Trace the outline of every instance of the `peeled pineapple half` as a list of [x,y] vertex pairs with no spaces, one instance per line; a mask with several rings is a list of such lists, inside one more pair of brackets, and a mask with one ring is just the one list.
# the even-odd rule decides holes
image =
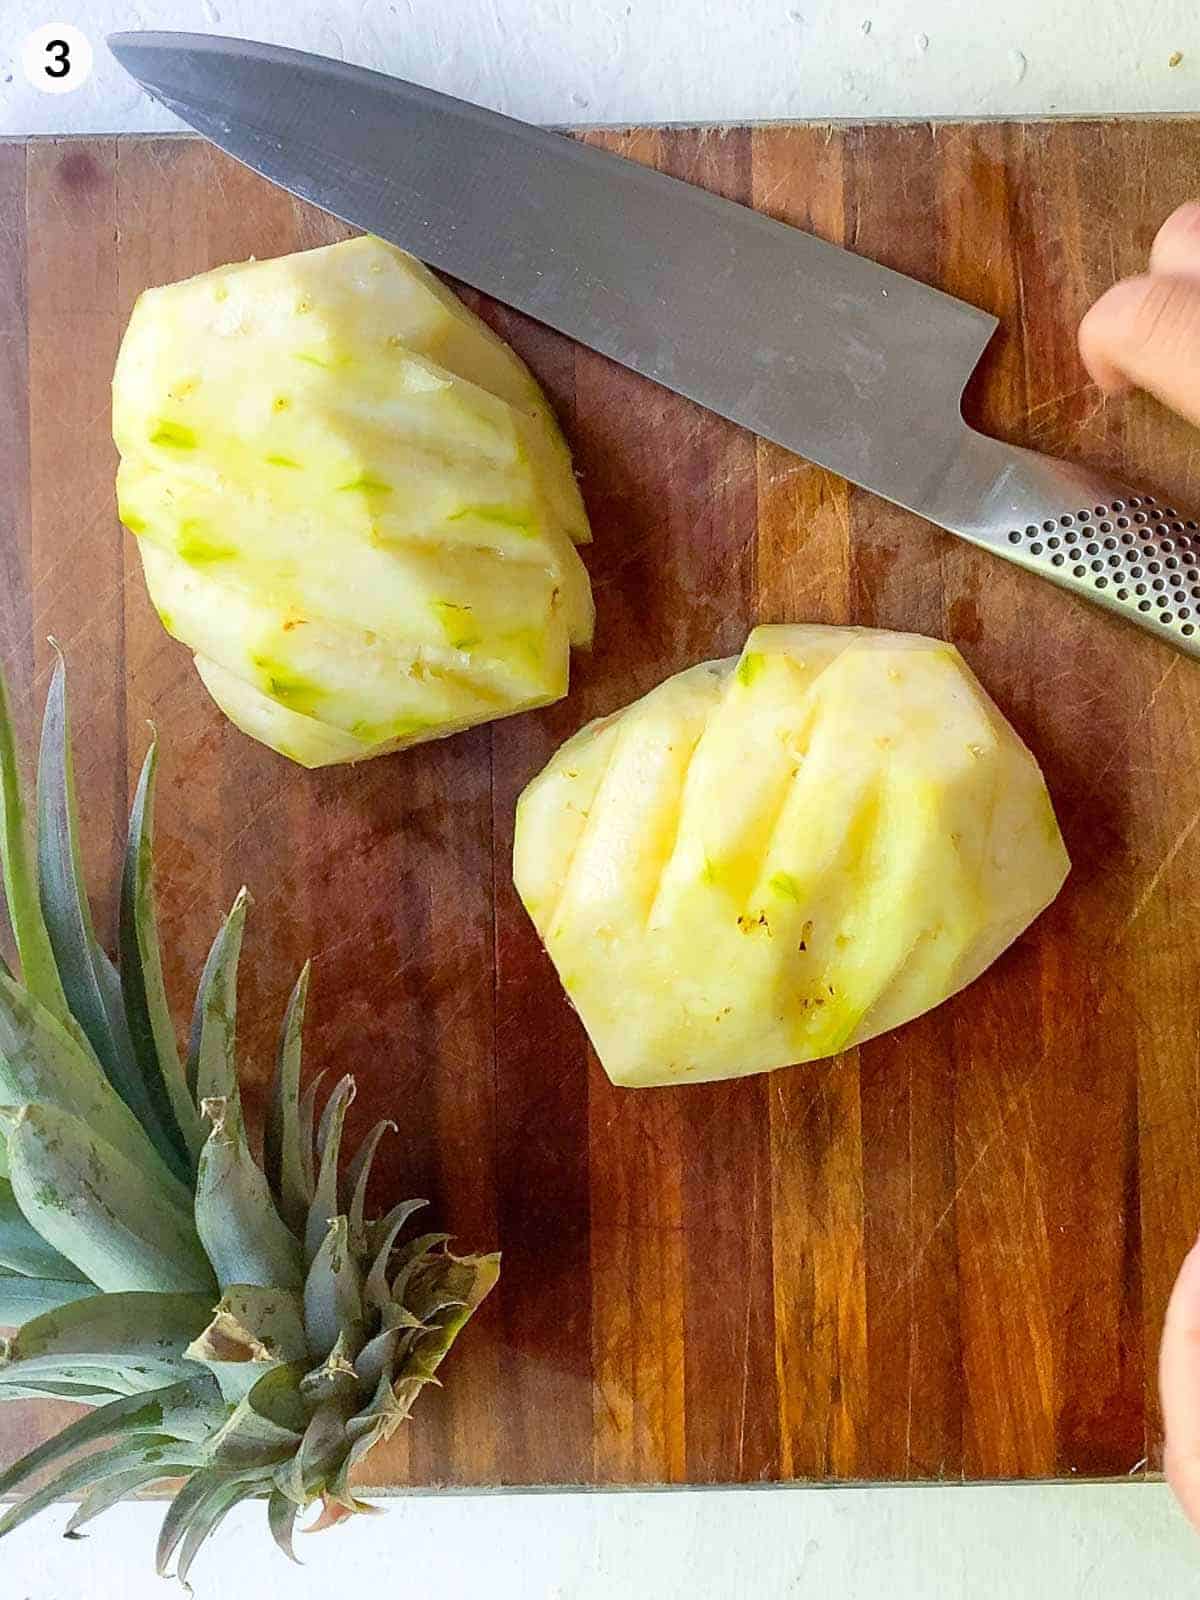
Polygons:
[[1033,758],[951,646],[913,635],[820,626],[764,626],[752,632],[741,658],[707,663],[673,677],[629,708],[586,727],[559,751],[519,802],[515,849],[516,886],[611,1078],[620,1085],[649,1085],[728,1078],[828,1056],[921,1014],[976,978],[1055,897],[1070,867],[1044,782]]
[[589,582],[575,547],[590,537],[570,458],[544,395],[520,359],[416,260],[374,238],[362,238],[277,259],[230,266],[141,294],[123,341],[114,378],[114,434],[121,456],[117,490],[121,519],[139,541],[149,591],[167,631],[192,648],[201,677],[218,704],[242,730],[307,767],[362,759],[560,698],[567,690],[570,647],[590,643],[594,613]]

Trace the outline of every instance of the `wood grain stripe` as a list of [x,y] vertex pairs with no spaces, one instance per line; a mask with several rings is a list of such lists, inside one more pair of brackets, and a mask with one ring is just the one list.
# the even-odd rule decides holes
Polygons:
[[88,797],[80,816],[82,846],[87,859],[98,937],[110,942],[115,928],[116,892],[126,813],[125,749],[124,574],[112,493],[115,453],[110,434],[108,394],[120,332],[116,263],[116,141],[47,141],[29,145],[27,174],[29,361],[32,632],[39,706],[53,657],[45,636],[53,632],[69,661],[79,663],[88,685],[79,684],[72,717],[75,774],[80,793]]
[[5,422],[0,430],[0,655],[17,704],[13,707],[22,733],[31,725],[24,694],[32,668],[29,652],[30,560],[28,350],[26,259],[26,149],[23,144],[0,142],[0,401]]

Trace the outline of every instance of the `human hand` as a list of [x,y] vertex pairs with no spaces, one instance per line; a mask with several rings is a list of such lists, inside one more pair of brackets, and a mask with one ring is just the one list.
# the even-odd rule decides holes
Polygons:
[[1092,377],[1107,392],[1117,394],[1134,387],[1145,389],[1190,420],[1200,425],[1200,201],[1191,201],[1179,207],[1162,226],[1152,247],[1148,273],[1121,281],[1103,295],[1083,318],[1078,336],[1081,355]]
[[[1116,284],[1088,311],[1079,329],[1079,349],[1090,374],[1107,393],[1118,394],[1134,387],[1143,388],[1192,421],[1200,425],[1200,201],[1181,205],[1164,223],[1153,244],[1148,273]],[[1159,1375],[1166,1434],[1164,1465],[1168,1479],[1188,1518],[1200,1529],[1200,1244],[1198,1240],[1182,1265],[1169,1302],[1160,1352]]]
[[1188,1517],[1200,1529],[1200,1240],[1185,1259],[1170,1297],[1160,1352],[1159,1375],[1163,1410],[1166,1427],[1165,1468],[1168,1480]]

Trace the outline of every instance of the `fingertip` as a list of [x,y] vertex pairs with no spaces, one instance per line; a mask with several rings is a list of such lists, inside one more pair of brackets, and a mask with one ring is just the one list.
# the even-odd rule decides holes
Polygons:
[[1168,1303],[1159,1360],[1159,1379],[1166,1433],[1164,1463],[1166,1475],[1187,1516],[1200,1528],[1200,1361],[1196,1360],[1200,1341],[1200,1243],[1194,1244],[1181,1266]]
[[1177,207],[1159,228],[1150,253],[1151,272],[1200,277],[1200,200],[1189,200]]
[[1161,401],[1191,421],[1200,422],[1200,277],[1154,273],[1124,280],[1106,292],[1087,315],[1080,329],[1080,348],[1089,369],[1110,392],[1118,392],[1122,383],[1131,383],[1152,393]]
[[1118,394],[1128,391],[1133,385],[1120,363],[1119,356],[1124,342],[1126,326],[1132,309],[1143,293],[1143,279],[1127,279],[1113,286],[1092,305],[1081,321],[1077,336],[1078,348],[1085,367],[1093,380],[1108,394]]

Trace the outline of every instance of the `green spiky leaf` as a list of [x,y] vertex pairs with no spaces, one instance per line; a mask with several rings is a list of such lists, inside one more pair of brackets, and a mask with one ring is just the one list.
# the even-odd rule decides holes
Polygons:
[[302,1153],[299,1109],[303,1025],[311,968],[306,961],[289,999],[281,1035],[264,1140],[264,1167],[281,1215],[294,1233],[303,1229],[313,1191],[305,1176],[305,1159]]
[[88,1284],[87,1276],[47,1243],[27,1219],[18,1204],[10,1182],[0,1178],[0,1267],[29,1278],[54,1279],[69,1283]]
[[331,1353],[340,1339],[348,1348],[351,1360],[364,1343],[364,1315],[361,1273],[349,1247],[348,1228],[346,1217],[335,1217],[331,1223],[309,1270],[304,1289],[305,1324],[309,1347],[314,1356],[322,1359]]
[[134,1115],[109,1082],[92,1052],[69,1032],[32,994],[5,975],[0,973],[0,1099],[12,1106],[42,1102],[82,1119],[92,1131],[153,1182],[162,1202],[186,1215],[190,1208],[190,1193],[166,1166]]
[[140,1463],[136,1466],[113,1472],[84,1494],[77,1508],[70,1518],[64,1531],[64,1537],[74,1537],[78,1530],[121,1501],[139,1492],[187,1475],[195,1465],[194,1458],[188,1461],[171,1460],[169,1451],[166,1459]]
[[54,1017],[64,1023],[69,1017],[69,1011],[41,908],[36,859],[30,849],[26,809],[16,751],[8,687],[0,673],[0,854],[9,919],[20,960],[23,981],[30,994]]
[[194,1561],[200,1550],[228,1513],[243,1500],[262,1494],[264,1485],[261,1473],[256,1471],[233,1479],[213,1488],[212,1492],[195,1509],[189,1519],[180,1545],[176,1576],[185,1587]]
[[305,1238],[305,1260],[310,1267],[326,1236],[331,1222],[339,1210],[339,1166],[341,1142],[347,1111],[355,1093],[354,1080],[348,1076],[340,1080],[330,1097],[322,1119],[322,1135],[319,1140],[321,1152],[319,1169],[306,1221]]
[[239,893],[210,950],[198,990],[192,1026],[187,1075],[188,1086],[198,1108],[207,1100],[238,1101],[236,1046],[237,973],[249,896],[244,887]]
[[322,1083],[327,1075],[327,1070],[320,1070],[301,1094],[299,1105],[299,1121],[300,1149],[305,1190],[309,1201],[315,1190],[316,1176],[316,1162],[314,1156],[316,1142],[314,1132],[316,1103]]
[[6,1267],[0,1267],[0,1327],[19,1327],[30,1320],[78,1300],[94,1296],[99,1292],[92,1284],[73,1279],[62,1280],[45,1277],[30,1277]]
[[24,1107],[9,1120],[8,1151],[12,1187],[21,1210],[41,1236],[101,1289],[113,1291],[198,1291],[213,1282],[212,1270],[191,1224],[162,1199],[161,1191],[119,1151],[95,1134],[83,1121],[50,1104],[32,1104]]
[[[28,1453],[0,1475],[0,1496],[9,1496],[36,1474],[83,1448],[111,1438],[150,1435],[179,1439],[190,1436],[192,1442],[203,1443],[207,1430],[195,1426],[196,1408],[203,1391],[197,1382],[182,1382],[154,1392],[116,1399],[86,1414]],[[182,1435],[172,1423],[176,1412],[181,1413],[186,1433]],[[208,1426],[212,1426],[212,1409],[209,1405]]]
[[[301,1034],[309,969],[298,980],[284,1021],[263,1169],[253,1158],[243,1122],[235,1059],[237,976],[248,899],[240,893],[210,950],[199,989],[186,1070],[181,1066],[162,979],[150,857],[155,755],[151,749],[138,784],[121,884],[121,971],[97,945],[80,871],[64,679],[52,684],[42,748],[41,873],[29,857],[6,703],[0,702],[6,877],[29,966],[22,982],[0,962],[0,1098],[0,1233],[0,1310],[18,1329],[0,1348],[0,1398],[74,1400],[97,1408],[0,1478],[0,1494],[59,1464],[61,1472],[0,1519],[0,1532],[19,1525],[57,1495],[83,1494],[71,1534],[123,1495],[181,1474],[187,1481],[166,1515],[160,1564],[176,1558],[181,1579],[221,1517],[248,1495],[267,1498],[270,1530],[289,1556],[297,1510],[323,1496],[322,1527],[366,1508],[350,1490],[351,1473],[369,1449],[403,1421],[463,1322],[494,1280],[494,1259],[456,1260],[441,1233],[398,1243],[415,1201],[376,1221],[365,1213],[371,1163],[388,1122],[373,1126],[343,1176],[340,1151],[353,1082],[342,1080],[315,1121],[321,1074],[301,1093]],[[54,962],[37,964],[53,946],[65,974],[64,1003],[56,1000]]]
[[122,1439],[108,1449],[96,1452],[70,1465],[44,1485],[13,1506],[0,1520],[0,1536],[7,1534],[56,1501],[75,1495],[119,1471],[163,1462],[182,1460],[197,1467],[203,1459],[202,1451],[182,1445],[164,1435],[148,1434]]
[[94,1368],[164,1372],[162,1383],[198,1376],[196,1366],[184,1361],[184,1350],[209,1318],[213,1300],[207,1293],[107,1293],[69,1305],[23,1325],[11,1339],[0,1343],[0,1381],[35,1374]]
[[374,1159],[384,1134],[398,1132],[396,1122],[386,1119],[378,1122],[370,1129],[356,1153],[347,1172],[344,1186],[347,1196],[347,1212],[351,1238],[355,1250],[361,1254],[367,1249],[367,1233],[365,1219],[366,1195]]
[[157,742],[152,743],[145,757],[131,814],[121,887],[120,922],[121,981],[132,1047],[141,1073],[165,1126],[173,1127],[178,1147],[192,1169],[206,1136],[202,1121],[190,1095],[165,991],[156,917],[152,855],[153,828],[152,813],[157,765]]
[[268,1500],[268,1516],[270,1532],[280,1550],[295,1564],[300,1564],[295,1553],[293,1541],[295,1524],[300,1508],[277,1489],[273,1489]]
[[244,1398],[264,1374],[278,1365],[303,1361],[308,1355],[300,1296],[280,1288],[238,1284],[228,1288],[215,1308],[210,1322],[197,1336],[186,1352],[190,1359],[206,1364],[217,1380],[226,1400],[234,1405]]
[[251,1157],[238,1104],[219,1099],[202,1101],[202,1109],[212,1122],[212,1131],[202,1151],[197,1174],[195,1210],[197,1230],[222,1288],[238,1283],[297,1290],[303,1283],[302,1253],[299,1242],[278,1216],[265,1175]]
[[38,808],[37,845],[40,895],[43,915],[69,1011],[87,1039],[107,1077],[169,1166],[184,1177],[176,1131],[169,1109],[153,1095],[154,1078],[146,1079],[135,1056],[116,971],[96,940],[81,868],[75,787],[70,741],[64,663],[59,655],[46,701],[38,768],[37,795]]

